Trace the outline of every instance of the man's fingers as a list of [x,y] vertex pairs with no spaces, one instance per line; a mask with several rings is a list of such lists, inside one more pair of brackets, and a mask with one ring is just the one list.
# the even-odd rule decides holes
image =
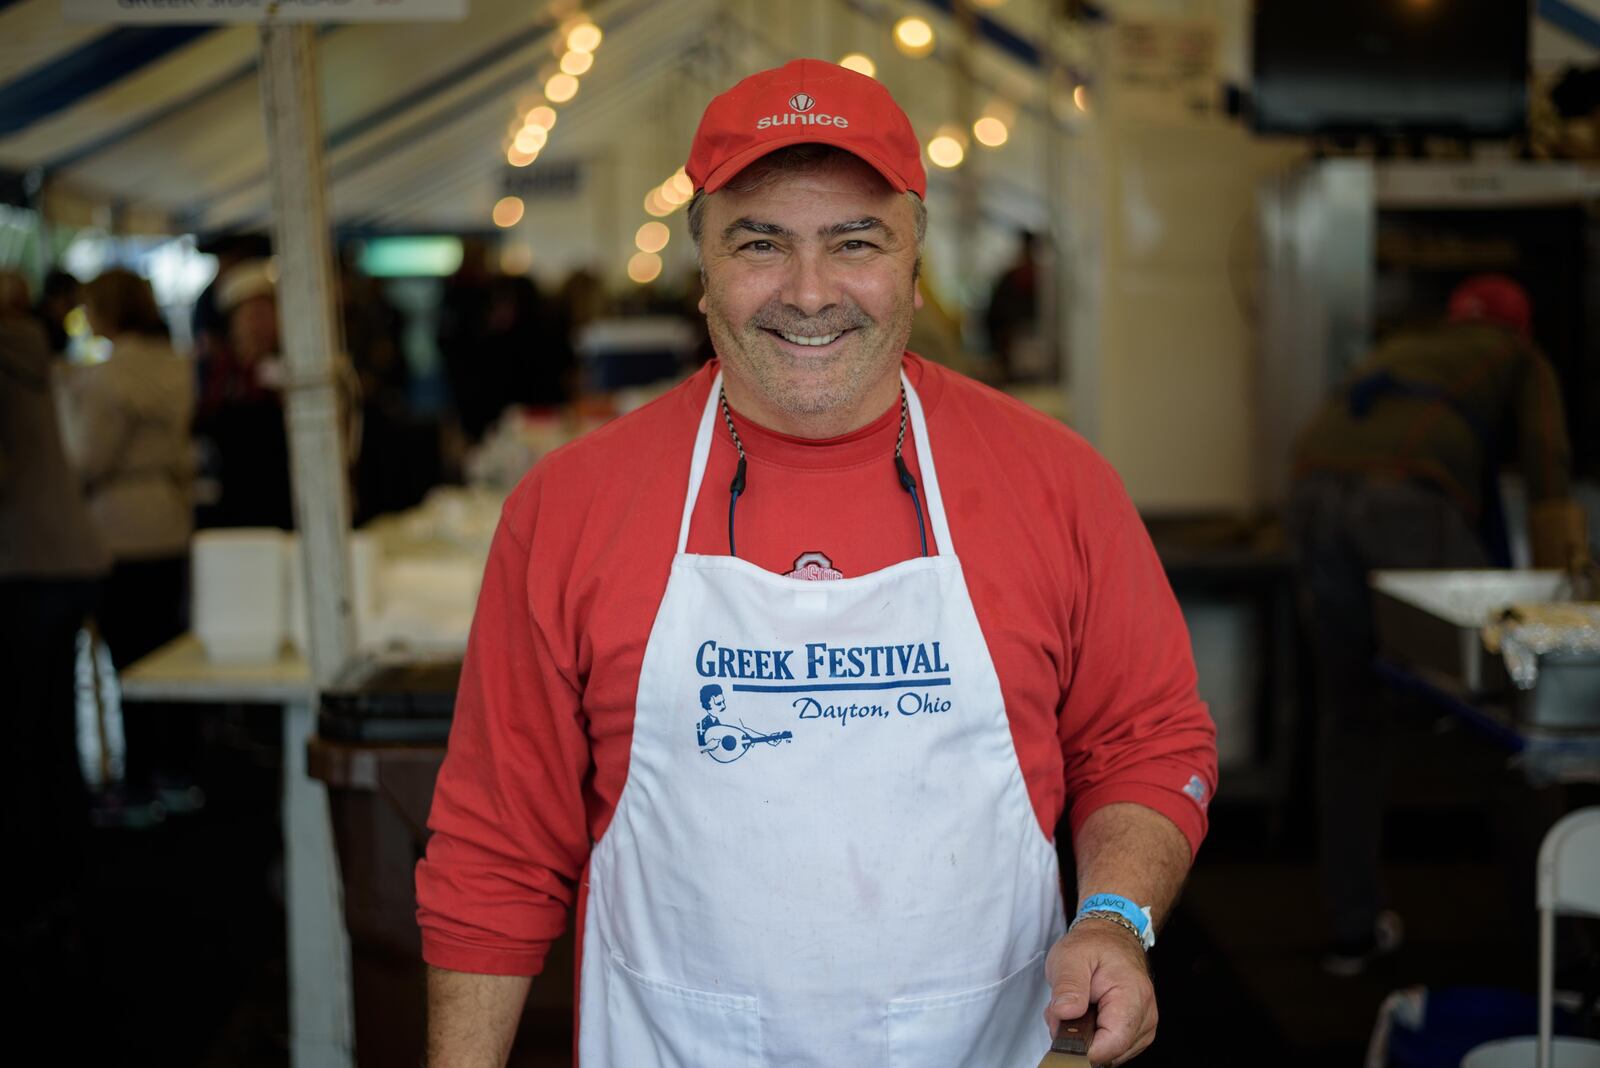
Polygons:
[[1092,1064],[1108,1064],[1126,1055],[1138,1037],[1143,1014],[1127,991],[1113,990],[1103,994],[1097,1006],[1097,1029],[1088,1052]]
[[1157,1017],[1155,1001],[1140,997],[1136,991],[1123,988],[1111,990],[1103,994],[1097,1006],[1097,1030],[1088,1052],[1090,1063],[1103,1066],[1123,1063],[1150,1045],[1154,1038]]
[[1059,1021],[1080,1016],[1088,1010],[1091,973],[1089,962],[1080,954],[1076,955],[1052,952],[1054,975],[1051,988],[1051,1000],[1046,1011],[1046,1019],[1053,1034]]

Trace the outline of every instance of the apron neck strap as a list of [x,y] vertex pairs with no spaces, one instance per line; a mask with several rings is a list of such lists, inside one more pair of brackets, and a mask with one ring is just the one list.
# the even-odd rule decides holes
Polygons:
[[[924,413],[917,393],[902,369],[901,382],[906,394],[913,440],[919,459],[922,486],[928,515],[936,540],[936,555],[954,553],[934,462]],[[704,480],[718,415],[723,376],[720,369],[712,382],[696,435],[680,525],[677,554],[686,554],[692,514]]]
[[901,381],[907,399],[914,442],[916,446],[927,511],[936,539],[936,555],[955,555],[933,455],[933,450],[920,398],[902,368]]

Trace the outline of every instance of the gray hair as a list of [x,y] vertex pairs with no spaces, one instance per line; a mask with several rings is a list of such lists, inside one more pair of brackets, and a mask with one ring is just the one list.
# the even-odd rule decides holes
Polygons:
[[[782,175],[815,173],[841,157],[858,158],[845,150],[831,145],[815,143],[803,143],[785,147],[763,157],[739,173],[723,187],[734,192],[749,193],[771,183]],[[687,223],[698,267],[704,271],[701,249],[707,194],[696,190],[686,209]],[[924,200],[914,192],[908,190],[905,194],[912,207],[915,228],[916,252],[913,280],[919,277],[928,216]]]

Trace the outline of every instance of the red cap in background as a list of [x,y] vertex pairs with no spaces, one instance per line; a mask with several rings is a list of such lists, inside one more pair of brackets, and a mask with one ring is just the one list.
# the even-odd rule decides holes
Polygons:
[[1451,295],[1448,307],[1448,318],[1455,322],[1488,322],[1514,330],[1525,338],[1531,336],[1531,303],[1524,288],[1509,277],[1498,274],[1483,274],[1470,277],[1458,285]]
[[886,89],[874,79],[826,61],[800,59],[744,79],[709,103],[694,137],[685,170],[698,192],[714,193],[752,162],[780,148],[801,143],[823,143],[848,151],[874,167],[897,192],[912,191],[925,198],[926,180],[919,144],[911,123]]

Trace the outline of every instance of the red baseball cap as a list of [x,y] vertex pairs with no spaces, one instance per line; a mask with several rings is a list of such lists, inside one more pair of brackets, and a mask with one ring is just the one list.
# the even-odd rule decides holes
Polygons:
[[925,198],[926,182],[919,142],[908,118],[881,82],[824,60],[801,59],[745,78],[709,103],[694,137],[685,170],[698,192],[714,193],[752,162],[778,149],[800,143],[824,143],[848,151],[873,167],[897,192],[912,191]]
[[1457,286],[1449,299],[1448,318],[1454,322],[1477,321],[1493,323],[1513,330],[1525,337],[1531,336],[1531,303],[1524,288],[1511,278],[1500,274],[1481,274],[1470,277]]

